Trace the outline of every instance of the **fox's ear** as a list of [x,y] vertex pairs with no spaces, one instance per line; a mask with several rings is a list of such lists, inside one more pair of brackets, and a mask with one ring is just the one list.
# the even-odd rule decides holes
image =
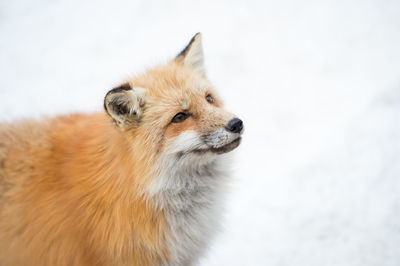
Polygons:
[[195,70],[200,72],[204,74],[205,73],[204,69],[204,65],[203,52],[201,38],[201,33],[196,33],[192,38],[186,47],[176,56],[175,60],[180,62],[191,67]]
[[132,87],[128,84],[124,84],[111,90],[106,94],[104,101],[104,106],[105,110],[116,123],[123,128],[126,126],[135,127],[137,126],[140,120],[145,102],[144,99],[145,89],[138,87]]

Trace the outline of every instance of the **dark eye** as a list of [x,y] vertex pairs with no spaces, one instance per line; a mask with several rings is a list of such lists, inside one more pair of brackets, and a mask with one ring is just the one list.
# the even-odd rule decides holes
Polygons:
[[207,94],[206,96],[206,100],[211,104],[215,103],[214,102],[214,100],[212,96],[210,95],[212,94]]
[[184,112],[180,112],[176,114],[171,121],[173,123],[180,123],[187,119],[190,115],[191,114],[182,113]]

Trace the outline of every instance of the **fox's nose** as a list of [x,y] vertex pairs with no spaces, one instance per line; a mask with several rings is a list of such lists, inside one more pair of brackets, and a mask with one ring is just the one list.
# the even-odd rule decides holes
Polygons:
[[243,127],[243,122],[239,118],[235,118],[231,120],[230,120],[227,126],[226,127],[227,130],[234,133],[240,133],[242,131]]

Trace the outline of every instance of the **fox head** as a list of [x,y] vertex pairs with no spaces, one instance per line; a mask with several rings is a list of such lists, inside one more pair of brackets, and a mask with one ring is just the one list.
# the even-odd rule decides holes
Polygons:
[[213,86],[207,78],[205,73],[201,38],[201,34],[197,33],[183,50],[172,60],[166,64],[150,69],[106,93],[104,104],[105,110],[115,123],[118,130],[122,131],[135,145],[134,149],[138,149],[143,153],[142,158],[156,157],[163,155],[173,156],[177,161],[191,158],[193,162],[199,163],[210,160],[220,154],[227,153],[239,146],[243,129],[243,122],[233,114],[223,109],[223,105]]

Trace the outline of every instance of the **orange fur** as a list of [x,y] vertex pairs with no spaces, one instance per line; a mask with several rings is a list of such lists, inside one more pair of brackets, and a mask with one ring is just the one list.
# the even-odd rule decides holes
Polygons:
[[[160,261],[168,260],[169,255],[166,249],[165,240],[166,229],[163,213],[152,208],[151,204],[141,197],[132,198],[132,195],[140,195],[140,188],[134,179],[146,177],[146,164],[131,159],[142,152],[119,148],[128,146],[128,141],[122,132],[115,130],[114,126],[104,113],[86,116],[78,115],[62,117],[42,123],[28,122],[3,126],[1,132],[1,155],[0,184],[5,192],[0,195],[0,261],[5,265],[153,265]],[[118,261],[109,261],[113,257]]]

